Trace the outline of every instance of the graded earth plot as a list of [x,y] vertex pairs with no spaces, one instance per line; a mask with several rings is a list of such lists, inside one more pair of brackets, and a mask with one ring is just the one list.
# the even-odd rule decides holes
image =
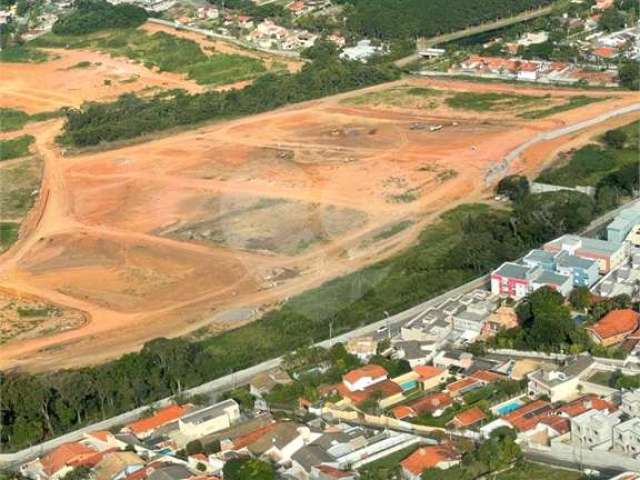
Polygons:
[[[208,126],[117,149],[63,156],[52,140],[59,129],[43,124],[50,139],[35,134],[38,147],[47,165],[45,182],[48,199],[38,223],[24,232],[24,240],[0,261],[0,287],[26,292],[59,305],[67,305],[87,313],[88,322],[76,329],[37,339],[6,343],[0,354],[0,367],[16,362],[34,369],[97,362],[136,348],[155,336],[184,334],[204,326],[213,332],[235,327],[300,292],[394,254],[413,242],[423,227],[457,204],[484,200],[491,196],[491,173],[507,154],[537,135],[637,102],[632,93],[590,90],[562,90],[454,81],[417,79],[392,83]],[[548,142],[535,144],[503,171],[536,174],[565,146],[574,147],[611,128],[621,117]],[[569,103],[576,108],[556,110],[554,114],[524,118],[522,113],[565,106]],[[241,308],[253,313],[229,322],[229,314]],[[587,95],[598,100],[577,106],[571,99]],[[425,109],[421,102],[436,102]]]
[[17,341],[51,335],[80,327],[86,320],[85,315],[79,311],[58,306],[31,297],[20,297],[4,291],[0,290],[0,345],[11,340]]
[[222,252],[209,251],[205,253],[152,241],[138,240],[97,232],[93,234],[65,234],[42,239],[30,250],[29,255],[20,262],[22,273],[21,280],[44,291],[52,290],[88,303],[92,303],[119,312],[131,312],[152,311],[210,294],[214,295],[238,289],[256,288],[240,261]]
[[180,88],[191,91],[197,91],[201,89],[196,83],[188,80],[182,75],[167,72],[161,73],[151,70],[124,57],[112,57],[107,54],[89,50],[56,49],[51,51],[49,60],[39,63],[0,63],[0,107],[12,108],[29,113],[52,111],[67,106],[77,106],[88,100],[99,100],[115,98],[123,93],[151,91],[158,89]]

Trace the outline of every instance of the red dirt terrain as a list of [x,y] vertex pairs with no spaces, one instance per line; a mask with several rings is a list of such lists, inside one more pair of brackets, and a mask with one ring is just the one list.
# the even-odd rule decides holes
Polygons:
[[[62,122],[52,121],[32,127],[38,152],[45,162],[41,194],[13,248],[0,257],[0,287],[85,313],[89,320],[77,328],[46,336],[5,343],[0,350],[0,368],[17,367],[44,370],[96,363],[136,349],[153,337],[182,335],[204,327],[213,333],[240,325],[292,295],[390,255],[411,244],[425,225],[459,203],[487,199],[491,187],[485,180],[486,173],[510,151],[541,132],[569,125],[638,101],[634,93],[588,91],[588,96],[603,97],[602,101],[534,121],[517,116],[532,106],[502,106],[483,113],[452,108],[442,99],[457,92],[500,92],[541,97],[534,107],[560,105],[569,96],[586,94],[581,90],[561,90],[434,80],[410,80],[354,92],[106,151],[65,156],[53,142]],[[636,112],[560,139],[538,144],[526,151],[510,170],[533,174],[549,163],[557,151],[584,143],[600,132],[640,117]],[[428,102],[388,91],[416,87],[441,90]],[[402,221],[412,221],[411,226],[392,235],[384,234]],[[383,100],[369,101],[368,94],[386,96]]]

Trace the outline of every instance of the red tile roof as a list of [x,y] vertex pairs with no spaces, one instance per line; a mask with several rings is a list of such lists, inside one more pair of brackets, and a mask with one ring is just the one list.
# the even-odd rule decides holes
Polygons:
[[73,443],[66,443],[53,450],[43,458],[41,460],[44,470],[47,474],[52,475],[65,466],[77,467],[78,466],[87,466],[92,467],[99,462],[102,457],[100,453],[80,443],[75,442]]
[[424,365],[419,365],[413,369],[419,376],[418,381],[424,381],[436,377],[442,374],[445,370],[440,368]]
[[451,447],[443,445],[436,446],[432,446],[422,447],[417,450],[408,457],[401,461],[401,466],[406,470],[410,472],[414,475],[421,475],[426,469],[437,467],[438,464],[444,461],[453,461],[459,459],[458,453]]
[[256,441],[266,434],[275,429],[278,423],[274,422],[265,426],[241,436],[238,437],[233,440],[233,450],[240,450],[255,442]]
[[452,404],[452,399],[448,393],[439,392],[424,397],[408,405],[417,415],[426,412],[433,412],[439,409],[445,408]]
[[582,414],[589,410],[594,409],[602,411],[607,410],[611,412],[615,411],[617,408],[615,404],[600,398],[596,395],[590,394],[592,395],[586,395],[562,406],[556,409],[553,413],[562,414],[572,418]]
[[630,334],[638,328],[638,321],[640,314],[630,309],[618,309],[610,312],[592,326],[587,329],[592,332],[599,338],[603,340],[622,334]]
[[545,424],[560,434],[567,433],[570,429],[570,421],[566,418],[555,415],[549,415],[542,418],[539,423]]
[[485,419],[487,417],[481,409],[477,407],[474,407],[467,410],[461,412],[456,415],[455,416],[452,421],[457,428],[463,428],[471,426]]
[[456,394],[461,391],[475,384],[480,384],[481,382],[474,378],[467,377],[447,385],[447,390],[452,394]]
[[107,442],[111,436],[111,432],[107,431],[94,431],[96,432],[91,432],[86,435],[88,435],[98,440],[103,442]]
[[407,406],[403,405],[402,405],[395,407],[392,409],[392,413],[395,418],[399,420],[400,420],[414,416],[415,416],[415,411],[411,408]]
[[542,417],[546,415],[552,409],[548,402],[541,400],[535,400],[511,412],[502,418],[520,431],[527,431],[536,426]]
[[387,376],[387,371],[382,367],[378,365],[374,364],[369,364],[360,368],[353,370],[349,372],[343,376],[343,381],[346,381],[352,384],[363,378],[369,377],[373,379]]
[[374,384],[362,390],[356,391],[351,391],[343,384],[336,385],[335,388],[343,398],[348,398],[353,402],[358,404],[368,399],[372,395],[377,392],[382,392],[382,398],[386,398],[403,392],[402,388],[399,385],[388,379]]
[[600,47],[593,50],[592,53],[597,56],[603,58],[611,58],[615,57],[618,53],[616,49],[609,47]]
[[136,421],[128,425],[127,428],[135,434],[141,434],[157,428],[178,419],[187,413],[187,408],[184,406],[174,404],[157,411],[150,417]]
[[505,379],[504,376],[497,373],[486,370],[479,370],[469,375],[469,377],[482,381],[486,383],[491,383],[499,381]]

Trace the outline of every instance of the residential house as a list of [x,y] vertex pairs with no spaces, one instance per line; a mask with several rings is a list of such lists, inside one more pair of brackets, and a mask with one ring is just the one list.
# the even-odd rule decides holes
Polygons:
[[196,410],[182,416],[178,421],[179,433],[175,438],[182,446],[192,440],[199,439],[208,435],[228,428],[240,418],[240,409],[238,403],[232,399],[227,399],[219,403]]
[[20,468],[20,473],[24,476],[33,480],[56,480],[63,477],[75,468],[81,466],[92,467],[98,463],[102,457],[101,453],[79,442],[72,442],[63,444],[53,450],[43,457],[24,464]]
[[174,404],[160,409],[147,418],[136,421],[128,425],[121,430],[124,432],[130,432],[140,439],[144,439],[149,437],[160,427],[176,421],[188,412],[191,408],[191,406],[186,406]]
[[626,391],[622,393],[621,400],[620,410],[627,415],[631,417],[636,417],[640,418],[640,388],[633,391]]
[[544,367],[529,374],[528,388],[530,397],[547,396],[551,402],[565,401],[575,396],[578,391],[578,386],[581,380],[591,369],[594,362],[589,355],[582,355],[571,361],[564,367],[560,369]]
[[95,480],[123,480],[130,475],[144,468],[145,464],[144,460],[134,453],[126,450],[121,452],[113,452],[105,454],[102,460],[94,467],[94,474]]
[[640,417],[633,417],[614,426],[612,434],[613,438],[613,450],[624,452],[624,453],[635,458],[640,454]]
[[409,340],[405,341],[394,341],[392,345],[395,352],[393,357],[407,361],[412,368],[420,365],[424,365],[430,361],[437,352],[438,345],[437,342],[423,342],[415,340]]
[[363,336],[361,337],[351,338],[346,342],[345,348],[349,353],[358,357],[361,361],[366,362],[377,353],[378,341],[372,336]]
[[621,423],[619,412],[611,413],[606,413],[595,410],[591,410],[571,419],[571,441],[575,445],[583,448],[605,450],[609,450],[612,444],[613,430],[614,426]]
[[538,266],[547,271],[554,272],[566,277],[571,277],[575,287],[581,286],[590,287],[599,279],[599,270],[598,263],[591,259],[587,259],[572,255],[565,251],[556,252],[534,249],[529,252],[523,259],[523,263],[533,268]]
[[395,407],[400,409],[393,412],[395,417],[415,416],[427,413],[437,416],[448,407],[452,405],[453,401],[452,397],[447,392],[435,392],[410,403],[406,407],[410,408],[410,412],[402,407]]
[[433,365],[438,368],[444,369],[457,368],[465,370],[471,367],[473,363],[473,354],[467,352],[455,350],[443,350],[437,354],[433,361]]
[[443,469],[447,469],[460,463],[460,455],[453,447],[446,445],[431,446],[421,447],[406,458],[400,462],[403,477],[408,480],[420,480],[422,474],[425,470],[433,468]]
[[373,45],[371,41],[366,39],[362,39],[355,46],[344,48],[339,58],[358,61],[365,63],[374,56],[384,53],[385,49],[380,46]]
[[538,32],[527,32],[523,34],[517,43],[522,46],[526,46],[543,43],[547,41],[549,37],[548,32],[544,31],[540,31]]
[[476,407],[471,408],[458,413],[454,417],[449,423],[452,428],[459,429],[467,429],[476,426],[482,422],[486,419],[486,415],[480,408]]
[[285,370],[279,367],[277,367],[270,370],[262,372],[252,378],[249,385],[251,394],[260,398],[271,391],[276,385],[288,385],[293,382],[291,378]]
[[[146,480],[180,480],[193,479],[195,474],[186,466],[182,464],[172,463],[167,463],[165,464],[156,466],[147,470]],[[125,478],[125,480],[129,480],[129,478]]]
[[421,389],[426,391],[437,387],[441,384],[445,382],[449,374],[447,369],[424,365],[415,367],[413,371],[418,375],[417,381],[419,384]]
[[471,391],[477,389],[481,388],[484,386],[483,382],[470,377],[466,377],[451,383],[447,385],[446,390],[452,397],[462,396]]
[[114,449],[124,449],[127,445],[126,443],[118,439],[115,435],[108,431],[105,430],[101,431],[97,431],[86,433],[84,435],[83,444],[97,451],[102,452]]
[[603,346],[607,347],[621,343],[631,334],[637,330],[640,324],[640,314],[630,309],[618,309],[610,312],[593,325],[587,328],[587,331],[594,342]]
[[378,383],[383,382],[388,379],[387,371],[381,366],[373,364],[369,364],[355,370],[349,372],[343,376],[343,383],[349,391],[355,392],[364,390]]
[[535,400],[506,414],[500,420],[520,432],[525,432],[535,428],[541,419],[547,416],[552,411],[552,407],[550,403],[543,400]]
[[593,260],[598,262],[600,273],[606,273],[622,264],[627,258],[627,248],[624,243],[608,241],[573,235],[565,235],[547,243],[543,247],[544,251],[553,252],[565,251],[572,255]]
[[511,262],[505,262],[497,269],[491,273],[491,290],[493,294],[500,295],[505,295],[516,300],[522,299],[526,296],[533,290],[532,283],[533,278],[539,274],[541,270],[539,267],[531,267],[527,265]]
[[321,434],[316,432],[312,432],[308,427],[292,422],[277,422],[275,426],[255,441],[248,445],[247,448],[252,455],[256,457],[265,457],[278,464],[287,464],[291,461],[292,455],[304,446],[317,439]]

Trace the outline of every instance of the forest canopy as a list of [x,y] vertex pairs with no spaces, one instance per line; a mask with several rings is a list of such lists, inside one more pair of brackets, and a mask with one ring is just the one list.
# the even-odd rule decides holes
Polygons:
[[79,35],[112,28],[136,28],[147,20],[148,14],[143,8],[127,3],[114,5],[104,0],[78,0],[75,4],[72,12],[56,21],[52,28],[52,33],[60,35]]

